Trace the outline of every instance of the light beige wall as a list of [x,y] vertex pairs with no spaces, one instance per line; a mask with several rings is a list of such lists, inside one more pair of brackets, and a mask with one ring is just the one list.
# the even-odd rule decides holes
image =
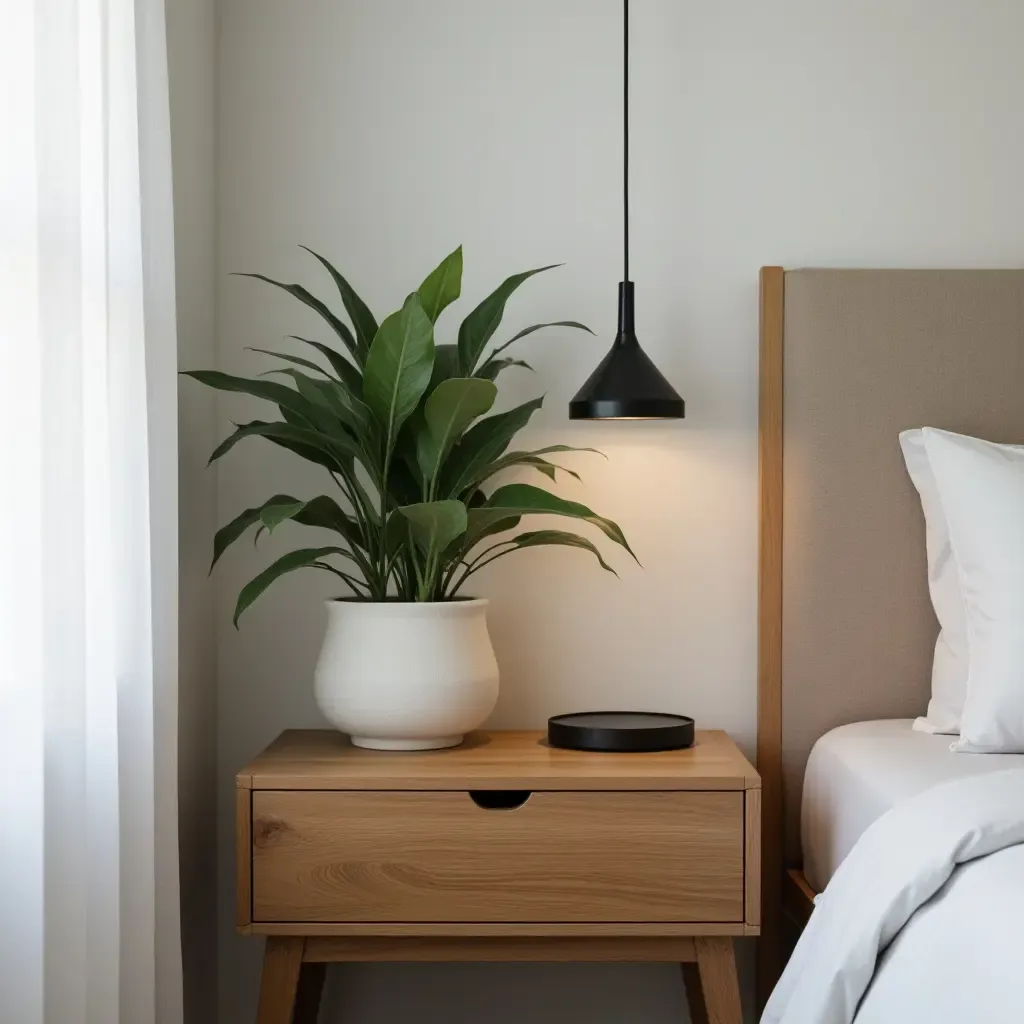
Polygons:
[[[1019,265],[1024,257],[1024,137],[1019,128],[1024,79],[1017,43],[1024,32],[1024,7],[999,0],[869,0],[844,4],[807,0],[644,0],[633,5],[634,262],[640,335],[648,351],[687,399],[687,420],[668,424],[569,424],[565,404],[599,359],[614,331],[615,286],[620,274],[620,5],[617,0],[220,0],[219,99],[220,358],[225,369],[253,371],[265,366],[243,346],[271,346],[316,324],[288,299],[227,272],[254,269],[330,291],[298,242],[330,254],[379,313],[394,308],[438,259],[460,241],[466,246],[465,294],[478,299],[508,272],[563,259],[568,265],[528,285],[509,307],[508,330],[542,319],[578,318],[598,329],[601,339],[533,335],[520,349],[539,374],[508,379],[507,400],[546,390],[549,399],[529,438],[601,447],[610,461],[576,459],[587,486],[563,488],[621,522],[645,567],[614,557],[622,579],[607,578],[579,552],[531,552],[498,564],[482,581],[502,672],[502,696],[492,724],[537,726],[556,711],[614,705],[684,711],[753,745],[755,712],[756,271],[761,263],[863,265]],[[299,573],[279,585],[233,631],[229,611],[238,587],[264,565],[278,538],[258,552],[242,544],[217,572],[221,827],[221,1022],[251,1020],[259,948],[231,933],[230,779],[235,768],[284,727],[318,723],[309,681],[323,626],[324,579]],[[683,1014],[678,974],[670,968],[508,967],[349,968],[337,998],[360,1024],[416,1018],[452,1022],[679,1021]],[[281,489],[313,494],[319,474],[254,439],[233,452],[218,471],[221,518]],[[227,399],[219,418],[252,414],[252,405]]]
[[[216,477],[204,467],[216,433],[214,398],[187,384],[179,389],[179,636],[179,810],[185,1024],[213,1024],[216,1020],[217,951],[216,874],[216,652],[213,589],[207,578],[211,537],[216,525]],[[177,310],[180,367],[209,366],[216,361],[215,178],[215,0],[166,0],[174,184]]]

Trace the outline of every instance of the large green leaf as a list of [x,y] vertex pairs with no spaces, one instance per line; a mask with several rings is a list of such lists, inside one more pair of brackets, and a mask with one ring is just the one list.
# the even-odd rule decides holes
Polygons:
[[233,621],[236,629],[240,615],[275,581],[283,575],[297,569],[311,567],[337,572],[332,566],[320,560],[330,554],[352,557],[345,549],[332,546],[301,549],[289,553],[278,559],[265,570],[243,587],[237,600]]
[[253,436],[263,436],[279,443],[291,442],[282,446],[300,445],[318,457],[305,456],[309,460],[335,471],[346,467],[349,458],[363,459],[363,453],[354,441],[340,433],[328,437],[317,431],[280,422],[254,421],[240,426],[214,450],[210,457],[210,463],[222,457],[241,440]]
[[597,559],[602,568],[618,576],[614,569],[606,563],[598,548],[590,540],[569,532],[557,530],[540,530],[523,533],[494,547],[509,544],[506,550],[497,552],[488,558],[488,551],[483,552],[481,560],[491,561],[517,550],[540,546],[564,546],[577,548],[591,552]]
[[585,453],[590,453],[599,455],[607,460],[607,456],[599,450],[587,447],[580,447],[557,444],[543,447],[532,451],[528,454],[539,455],[574,452]]
[[516,528],[521,523],[521,515],[510,513],[499,514],[494,510],[483,506],[468,509],[467,528],[464,535],[458,539],[458,543],[445,553],[452,558],[464,556],[477,544],[488,537]]
[[419,503],[400,507],[397,511],[410,523],[410,530],[418,545],[426,552],[436,552],[446,547],[465,532],[467,527],[467,509],[463,502],[452,500]]
[[356,340],[348,326],[342,321],[322,302],[301,285],[284,283],[261,274],[251,273],[241,273],[234,275],[256,279],[273,285],[285,291],[318,313],[332,328],[348,350],[358,361],[362,362]]
[[557,545],[573,547],[589,551],[595,556],[603,569],[618,575],[612,567],[606,563],[598,548],[590,540],[565,531],[553,530],[540,530],[520,534],[515,539],[516,549],[532,547]]
[[402,425],[415,408],[429,384],[434,358],[433,325],[423,310],[416,293],[409,295],[401,311],[388,316],[381,325],[371,346],[364,371],[363,396],[366,403],[377,418],[385,434],[384,458],[387,462]]
[[510,276],[469,314],[461,324],[458,337],[461,370],[464,375],[473,375],[482,352],[500,324],[507,301],[520,285],[536,274],[554,268],[557,264],[543,267]]
[[534,513],[534,509],[502,509],[484,506],[470,511],[470,521],[463,542],[463,551],[467,552],[482,539],[518,526],[523,515]]
[[[298,435],[276,431],[270,432],[255,432],[273,443],[297,455],[308,462],[322,466],[332,473],[352,474],[354,458],[325,453],[322,448],[317,446],[319,442],[312,444],[297,439]],[[290,422],[286,425],[295,426],[299,430],[310,430],[307,426],[294,424]],[[285,414],[286,421],[291,414]]]
[[532,371],[533,367],[524,361],[507,358],[490,358],[476,371],[475,376],[482,379],[495,380],[504,369],[515,367],[523,368]]
[[279,406],[285,406],[301,413],[308,410],[308,402],[297,391],[282,384],[263,380],[252,380],[227,374],[219,371],[182,371],[183,375],[189,376],[206,385],[219,390],[246,394],[269,401]]
[[470,428],[453,448],[444,466],[440,493],[458,498],[476,480],[487,477],[486,467],[505,452],[515,434],[525,426],[533,414],[544,403],[542,397],[525,403],[509,411],[485,418]]
[[262,525],[260,531],[264,528],[271,531],[285,521],[291,520],[303,525],[331,530],[338,533],[355,549],[366,549],[366,542],[355,519],[345,513],[332,498],[326,495],[321,495],[306,502],[277,495],[281,500],[272,499],[258,511],[258,518]]
[[372,313],[360,297],[345,279],[326,258],[305,246],[301,246],[318,260],[328,270],[336,285],[355,330],[357,346],[364,361],[378,329],[378,325]]
[[474,420],[490,410],[497,395],[497,388],[492,382],[473,378],[455,378],[441,382],[424,403],[424,424],[417,436],[417,456],[419,468],[429,487],[435,482],[444,460],[452,446]]
[[246,509],[233,520],[217,531],[214,538],[213,555],[210,567],[211,571],[225,550],[240,537],[244,534],[248,528],[261,521],[261,516],[266,509],[276,507],[287,507],[295,504],[296,499],[288,495],[280,494],[272,497],[261,505]]
[[[308,459],[334,469],[342,456],[359,458],[362,454],[360,447],[338,427],[336,417],[326,418],[331,411],[318,400],[314,400],[312,392],[303,392],[273,382],[236,377],[216,371],[183,371],[187,375],[217,389],[248,394],[277,404],[287,424],[268,424],[258,421],[248,425],[221,444],[210,457],[211,462],[222,456],[240,440],[253,434],[263,434]],[[309,449],[333,450],[333,458],[329,463],[311,454]],[[297,380],[301,378],[313,385],[322,383],[292,370],[282,370]],[[282,432],[275,435],[274,427],[282,427]],[[304,431],[302,437],[295,432]]]
[[[325,376],[329,376],[323,368],[314,362],[299,356],[287,353],[255,347],[248,347],[248,350],[270,356],[301,366],[319,373]],[[265,376],[276,371],[265,371],[261,376]]]
[[358,367],[342,354],[326,344],[295,335],[289,335],[295,340],[300,341],[313,347],[327,358],[338,378],[355,394],[362,394],[362,375]]
[[[329,397],[328,390],[330,382],[312,378],[298,370],[288,367],[272,372],[289,377],[296,385],[296,389],[306,404],[300,411],[292,407],[292,412],[299,412],[302,418],[301,426],[310,428],[329,439],[342,435],[346,440],[354,443],[358,441],[356,429],[349,425]],[[354,449],[346,447],[346,451],[354,453],[362,447],[357,445]],[[292,421],[285,415],[286,422]]]
[[447,343],[435,345],[435,357],[428,392],[432,392],[442,381],[460,376],[459,371],[459,362],[458,349],[456,345]]
[[518,451],[508,452],[499,458],[489,463],[481,469],[476,480],[471,482],[479,486],[501,471],[518,466],[528,466],[537,469],[554,481],[557,469],[580,480],[579,475],[573,471],[551,463],[542,457],[548,454],[572,452],[587,452],[604,455],[596,449],[559,445],[554,445],[531,451]]
[[415,456],[416,432],[409,429],[410,424],[419,416],[421,411],[417,410],[407,422],[396,447],[394,456],[389,464],[388,481],[388,492],[390,507],[415,503],[423,499],[423,480]]
[[581,479],[578,473],[555,464],[540,456],[527,452],[515,452],[507,454],[490,466],[489,477],[504,470],[519,467],[525,467],[537,470],[553,482],[557,480],[557,473],[560,471],[578,480]]
[[584,324],[574,321],[561,321],[557,322],[547,322],[530,326],[520,331],[506,342],[494,349],[490,355],[491,361],[515,342],[539,330],[555,327],[563,327],[582,330],[594,334],[592,330]]
[[351,544],[361,546],[363,542],[357,521],[342,510],[334,499],[326,495],[320,495],[306,502],[303,509],[297,512],[294,517],[296,522],[304,525],[333,530],[339,533]]
[[636,558],[619,526],[612,521],[599,516],[587,507],[579,503],[569,501],[542,489],[529,484],[515,483],[498,488],[489,498],[486,506],[477,512],[482,513],[490,512],[495,518],[512,514],[522,515],[535,513],[559,515],[579,519],[595,526],[610,539],[624,548]]
[[291,519],[305,507],[305,502],[297,501],[292,503],[272,505],[263,509],[260,514],[260,521],[267,531],[271,533],[282,523]]
[[385,529],[385,549],[389,556],[395,553],[410,543],[410,522],[397,508],[389,515]]
[[423,308],[432,323],[435,323],[443,310],[460,296],[463,267],[463,252],[461,245],[447,256],[427,277],[419,287],[418,292]]
[[366,447],[372,431],[373,419],[367,406],[343,384],[332,379],[324,380],[316,379],[291,368],[283,368],[274,372],[286,375],[295,381],[298,391],[313,405],[331,415],[331,420],[319,420],[324,429],[330,430],[334,426],[333,420],[338,420]]
[[314,385],[325,398],[329,406],[345,426],[349,428],[359,441],[368,449],[374,433],[374,420],[368,408],[360,398],[341,383],[329,379],[329,381],[313,381]]

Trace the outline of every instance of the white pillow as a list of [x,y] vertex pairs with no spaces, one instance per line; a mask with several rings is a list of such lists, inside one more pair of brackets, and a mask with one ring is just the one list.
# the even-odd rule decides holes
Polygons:
[[947,522],[952,555],[958,570],[967,626],[969,657],[966,698],[961,719],[960,739],[953,749],[970,752],[1024,752],[1024,450],[924,427],[923,440]]
[[953,558],[946,516],[926,450],[922,429],[901,432],[899,438],[907,470],[919,494],[925,519],[929,593],[941,629],[936,642],[932,671],[931,696],[926,715],[915,720],[913,727],[917,731],[942,734],[958,734],[966,695],[969,661],[967,623],[957,567]]

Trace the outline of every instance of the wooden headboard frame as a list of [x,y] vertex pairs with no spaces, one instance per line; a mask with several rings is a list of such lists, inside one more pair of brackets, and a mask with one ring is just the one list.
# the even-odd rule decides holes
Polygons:
[[782,581],[783,525],[783,394],[784,272],[782,267],[764,267],[759,274],[759,442],[758,449],[759,501],[758,572],[757,768],[762,779],[762,928],[758,947],[757,970],[758,1006],[763,1007],[784,965],[782,923],[783,844],[782,765]]

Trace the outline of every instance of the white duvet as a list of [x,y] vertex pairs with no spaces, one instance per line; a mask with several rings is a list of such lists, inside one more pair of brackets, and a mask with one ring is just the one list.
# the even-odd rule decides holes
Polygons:
[[882,1024],[998,1024],[1024,1021],[1024,770],[1016,769],[942,783],[895,806],[865,832],[824,891],[762,1018],[762,1024]]

